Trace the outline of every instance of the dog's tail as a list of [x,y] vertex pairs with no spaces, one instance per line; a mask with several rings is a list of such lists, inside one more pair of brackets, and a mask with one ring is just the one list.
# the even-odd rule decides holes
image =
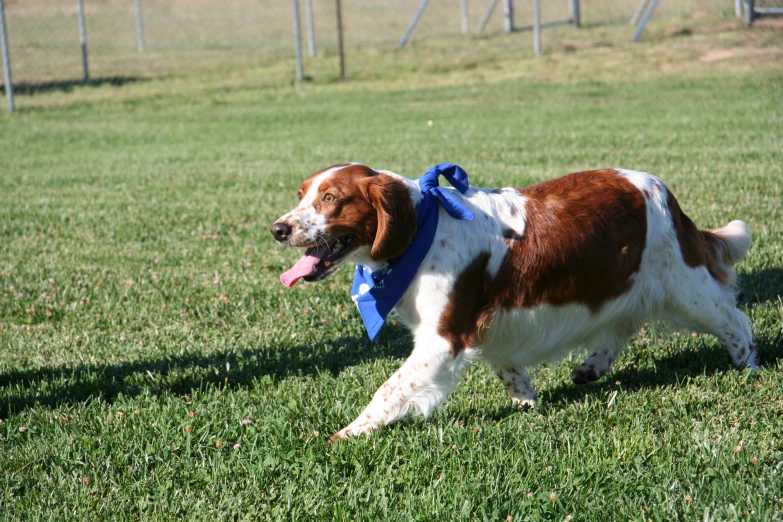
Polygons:
[[709,271],[714,278],[728,287],[732,287],[734,280],[734,265],[744,259],[751,243],[751,237],[746,223],[740,220],[734,220],[722,228],[713,230],[699,230],[682,210],[673,194],[669,191],[667,203],[674,228],[677,230],[677,235],[684,261],[691,267],[706,265]]
[[731,291],[736,291],[735,285],[736,275],[734,265],[743,260],[751,244],[751,239],[746,223],[736,219],[722,228],[714,230],[701,230],[700,234],[704,241],[704,252],[706,256],[706,265],[713,278]]
[[708,252],[714,256],[714,259],[724,266],[730,267],[743,260],[751,244],[751,237],[746,223],[740,220],[734,220],[722,228],[710,231],[706,230],[702,231],[703,236],[708,247]]

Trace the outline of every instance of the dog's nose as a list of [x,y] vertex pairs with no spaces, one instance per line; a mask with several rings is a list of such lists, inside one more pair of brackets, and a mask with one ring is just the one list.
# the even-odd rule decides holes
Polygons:
[[278,222],[273,224],[271,228],[271,232],[274,237],[277,241],[282,241],[288,238],[291,233],[291,227],[289,224],[282,222]]

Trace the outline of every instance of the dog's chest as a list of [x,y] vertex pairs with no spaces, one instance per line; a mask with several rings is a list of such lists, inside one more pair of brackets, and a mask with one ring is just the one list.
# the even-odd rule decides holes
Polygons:
[[[482,281],[470,281],[471,286],[496,277],[509,251],[508,237],[511,230],[518,238],[524,233],[524,200],[514,192],[496,193],[472,189],[461,197],[474,213],[475,219],[469,221],[453,219],[441,208],[438,225],[434,239],[414,279],[403,297],[395,308],[400,316],[414,331],[419,324],[437,324],[441,319],[445,309],[459,299],[456,288],[478,260],[482,260],[482,266],[477,275]],[[458,303],[457,306],[475,306],[476,303]]]

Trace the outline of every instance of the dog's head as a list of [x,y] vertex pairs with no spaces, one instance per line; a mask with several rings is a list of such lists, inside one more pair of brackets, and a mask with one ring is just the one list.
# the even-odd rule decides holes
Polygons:
[[410,193],[403,179],[395,175],[379,172],[362,165],[346,164],[333,166],[313,174],[302,183],[297,194],[300,201],[297,207],[280,218],[271,227],[272,236],[282,245],[307,248],[304,255],[295,265],[280,277],[285,286],[292,286],[301,278],[314,282],[326,277],[347,260],[354,258],[381,261],[399,256],[404,252],[415,234],[417,217]]

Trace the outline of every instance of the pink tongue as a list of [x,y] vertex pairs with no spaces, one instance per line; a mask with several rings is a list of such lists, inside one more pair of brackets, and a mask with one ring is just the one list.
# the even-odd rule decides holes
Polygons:
[[314,270],[319,261],[327,254],[327,247],[319,247],[317,248],[308,248],[305,253],[295,265],[287,271],[280,275],[280,279],[283,284],[288,287],[294,286],[300,278],[310,275]]

